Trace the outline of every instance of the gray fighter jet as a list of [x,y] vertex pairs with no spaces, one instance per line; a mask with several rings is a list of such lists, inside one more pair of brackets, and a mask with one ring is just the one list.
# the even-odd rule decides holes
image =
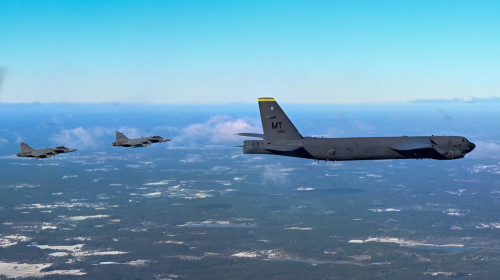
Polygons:
[[265,140],[244,140],[243,154],[271,154],[330,161],[367,160],[396,159],[417,159],[428,158],[440,160],[449,160],[462,158],[475,148],[475,144],[460,136],[456,136],[380,137],[342,138],[303,137],[277,103],[274,98],[259,98],[258,101],[264,134],[248,133],[238,133],[242,136],[263,138]]
[[64,146],[58,146],[54,148],[48,148],[35,150],[30,147],[30,146],[23,142],[21,142],[20,145],[21,149],[20,153],[15,154],[19,157],[23,157],[38,158],[38,159],[43,158],[49,158],[61,153],[67,153],[76,151],[76,149],[71,149]]
[[164,138],[159,136],[141,137],[142,138],[131,139],[127,138],[124,134],[117,131],[116,134],[116,142],[111,143],[114,146],[131,147],[133,148],[144,147],[148,146],[153,143],[158,143],[167,142],[171,140],[171,139]]

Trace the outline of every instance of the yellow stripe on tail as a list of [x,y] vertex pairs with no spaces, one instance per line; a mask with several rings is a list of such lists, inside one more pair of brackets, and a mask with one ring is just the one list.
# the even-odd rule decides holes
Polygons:
[[258,98],[258,102],[275,102],[275,99],[273,98]]

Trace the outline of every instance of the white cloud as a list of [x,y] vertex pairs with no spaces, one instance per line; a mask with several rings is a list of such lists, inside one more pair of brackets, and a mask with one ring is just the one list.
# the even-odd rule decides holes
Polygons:
[[50,140],[58,145],[64,145],[73,148],[85,149],[88,148],[97,148],[104,144],[100,138],[104,136],[108,136],[114,133],[114,130],[108,128],[102,127],[93,127],[86,129],[82,127],[78,127],[73,129],[64,129],[58,133],[51,136]]
[[[222,143],[243,141],[243,137],[234,134],[241,132],[258,132],[262,131],[259,120],[255,119],[236,119],[229,116],[221,115],[216,115],[209,118],[206,122],[193,124],[181,129],[175,129],[168,126],[168,131],[174,131],[179,135],[175,137],[174,145],[179,142],[182,145],[191,144],[199,142],[204,143],[213,143],[218,144]],[[98,126],[89,128],[79,127],[69,129],[64,129],[59,132],[52,135],[49,139],[57,145],[64,145],[71,148],[82,149],[97,149],[105,145],[109,145],[114,139],[115,132],[120,131],[130,138],[136,138],[155,134],[138,128],[130,127],[103,127]],[[2,144],[0,137],[0,145]]]
[[204,161],[200,154],[187,154],[185,158],[181,159],[180,162],[187,163],[199,163]]
[[263,165],[260,167],[264,170],[262,170],[262,175],[261,177],[264,182],[279,185],[285,185],[289,183],[289,179],[288,177],[289,173],[287,173],[280,162],[277,163],[272,165]]
[[207,121],[203,123],[198,123],[190,125],[182,129],[181,135],[175,138],[180,142],[185,141],[194,142],[201,141],[213,143],[220,143],[242,141],[243,137],[235,135],[236,133],[245,132],[261,132],[262,130],[258,120],[254,119],[240,119],[242,118],[235,119],[229,116],[223,115],[214,115]]
[[[129,138],[138,138],[148,136],[152,136],[140,129],[131,127],[120,127],[120,128],[115,131],[117,131],[119,131],[125,135]],[[113,136],[115,133],[115,132],[114,128],[112,131]]]
[[492,142],[478,141],[474,141],[475,145],[476,143],[476,148],[472,151],[470,155],[474,157],[498,157],[500,154],[500,144],[499,144]]
[[478,150],[482,150],[492,152],[500,152],[500,145],[496,143],[490,142],[477,141],[476,143],[477,147]]
[[416,103],[493,103],[500,102],[500,97],[496,96],[486,97],[464,96],[466,97],[449,98],[425,99],[417,99],[412,102]]
[[104,145],[110,145],[115,139],[115,132],[120,131],[130,138],[137,138],[143,136],[149,136],[148,133],[138,128],[128,127],[121,127],[117,129],[116,127],[105,127],[97,126],[88,128],[78,127],[71,129],[64,129],[50,137],[50,141],[54,142],[57,145],[64,145],[71,148],[82,149],[96,149],[101,147]]
[[2,146],[8,144],[9,141],[8,140],[4,138],[0,138],[0,146]]

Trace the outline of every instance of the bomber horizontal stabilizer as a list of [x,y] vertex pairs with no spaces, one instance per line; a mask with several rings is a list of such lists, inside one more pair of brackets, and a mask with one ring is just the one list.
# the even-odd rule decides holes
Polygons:
[[268,145],[264,145],[262,148],[266,150],[272,151],[283,152],[290,152],[295,151],[304,147],[301,145],[280,145],[270,144]]
[[391,146],[392,149],[398,151],[408,151],[419,150],[430,149],[434,149],[431,139],[426,137],[421,137],[423,138],[409,138],[405,141],[402,143],[395,145]]
[[260,138],[264,139],[265,137],[265,135],[264,134],[252,133],[238,133],[235,135],[250,137]]

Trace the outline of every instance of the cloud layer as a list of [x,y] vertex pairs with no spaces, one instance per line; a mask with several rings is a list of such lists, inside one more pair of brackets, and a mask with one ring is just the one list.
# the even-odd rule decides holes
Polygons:
[[94,149],[99,147],[102,143],[102,137],[111,135],[115,132],[113,130],[103,127],[93,127],[86,129],[82,127],[78,127],[73,129],[64,129],[57,134],[53,134],[50,138],[51,141],[60,145],[64,145],[72,148],[89,149]]
[[[173,139],[173,145],[190,145],[203,143],[204,144],[221,144],[242,141],[242,137],[234,134],[241,132],[257,132],[262,131],[259,120],[253,119],[249,119],[233,118],[229,116],[221,115],[216,115],[211,117],[205,123],[197,123],[189,125],[183,128],[169,128],[171,135],[162,135],[160,136]],[[146,131],[140,128],[128,127],[106,127],[98,126],[86,128],[80,126],[75,128],[68,129],[64,129],[59,132],[52,135],[49,140],[58,145],[64,145],[72,148],[83,149],[98,149],[104,145],[110,145],[115,139],[115,131],[120,131],[130,138],[138,138],[144,136],[158,135],[159,131]],[[7,140],[0,138],[0,145]]]
[[500,144],[494,142],[478,141],[473,141],[476,145],[476,149],[471,153],[471,156],[476,157],[495,157],[495,158],[500,156]]
[[201,142],[218,144],[232,142],[241,141],[243,137],[235,135],[236,133],[245,132],[258,132],[263,131],[257,119],[242,119],[240,118],[236,119],[226,115],[216,115],[209,118],[206,122],[193,124],[182,129],[181,134],[173,140],[192,142]]
[[480,97],[469,96],[460,98],[438,99],[417,99],[412,102],[416,103],[496,103],[500,102],[500,97],[496,96],[486,97]]

